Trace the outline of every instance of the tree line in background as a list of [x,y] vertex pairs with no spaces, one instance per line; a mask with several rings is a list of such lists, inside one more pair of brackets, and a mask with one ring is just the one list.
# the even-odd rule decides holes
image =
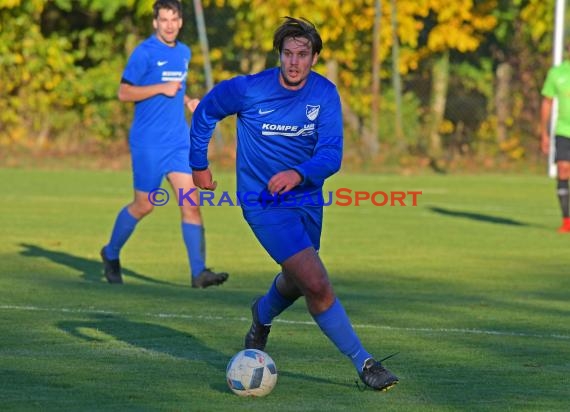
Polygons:
[[[389,161],[406,165],[422,162],[440,170],[461,161],[510,162],[538,159],[538,121],[541,85],[551,64],[555,0],[202,0],[209,47],[208,55],[215,83],[236,74],[252,73],[277,64],[277,55],[272,49],[272,34],[284,16],[306,17],[317,25],[325,43],[316,70],[336,82],[341,95],[345,122],[345,158],[353,164],[366,165]],[[138,43],[152,33],[152,0],[0,0],[0,148],[85,150],[92,147],[108,148],[127,139],[133,107],[118,101],[116,94],[126,59]],[[184,0],[184,25],[179,39],[192,47],[193,55],[189,76],[189,95],[200,97],[207,92],[204,59],[196,26],[195,1]],[[222,124],[223,146],[234,148],[232,125]]]

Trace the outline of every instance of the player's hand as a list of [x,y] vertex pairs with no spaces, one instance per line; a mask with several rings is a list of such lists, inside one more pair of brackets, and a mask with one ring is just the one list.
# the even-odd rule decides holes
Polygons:
[[293,170],[288,170],[277,173],[269,180],[267,187],[271,194],[280,194],[285,193],[289,191],[301,183],[302,178],[297,171]]
[[171,81],[163,84],[163,94],[169,97],[174,97],[178,91],[182,88],[182,86],[181,82],[177,81]]
[[550,150],[550,138],[548,132],[545,132],[541,133],[541,149],[544,154],[548,154]]
[[195,98],[191,98],[185,95],[184,102],[189,111],[192,113],[194,112],[200,101],[200,100]]
[[209,168],[199,171],[193,171],[192,176],[195,186],[201,189],[208,190],[215,190],[217,186],[217,182],[212,180],[212,176],[211,172]]

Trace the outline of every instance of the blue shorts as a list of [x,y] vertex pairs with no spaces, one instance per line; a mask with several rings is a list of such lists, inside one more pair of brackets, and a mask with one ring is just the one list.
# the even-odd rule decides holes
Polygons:
[[244,210],[242,214],[261,244],[273,259],[280,264],[297,253],[311,246],[318,251],[320,247],[320,240],[322,225],[323,210],[319,207],[312,208],[271,208],[260,210]]
[[189,147],[175,148],[135,148],[131,147],[132,167],[135,191],[149,192],[154,189],[159,188],[165,176],[171,172],[192,173],[189,163]]

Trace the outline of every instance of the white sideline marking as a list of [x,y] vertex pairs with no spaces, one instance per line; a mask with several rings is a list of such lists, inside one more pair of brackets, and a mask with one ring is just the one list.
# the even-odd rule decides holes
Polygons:
[[[235,318],[230,318],[219,316],[191,315],[168,313],[128,313],[106,310],[97,309],[45,308],[32,306],[0,305],[0,310],[49,312],[84,314],[102,314],[126,316],[144,316],[156,318],[189,319],[231,321],[240,321],[249,323],[252,319],[243,317]],[[542,339],[570,340],[570,336],[561,334],[539,334],[523,332],[513,332],[475,329],[451,328],[400,327],[378,325],[360,324],[354,324],[354,328],[360,328],[381,329],[395,331],[419,332],[449,334],[453,333],[512,337],[524,337]],[[314,325],[313,321],[296,321],[275,319],[274,322],[279,323],[297,325]]]

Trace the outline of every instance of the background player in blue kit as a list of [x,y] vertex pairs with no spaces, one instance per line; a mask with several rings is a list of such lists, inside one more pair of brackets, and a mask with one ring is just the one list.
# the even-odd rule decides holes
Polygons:
[[[300,200],[321,195],[324,180],[339,170],[342,156],[343,131],[340,99],[335,85],[322,76],[311,70],[322,48],[322,41],[315,27],[306,20],[286,17],[286,21],[274,33],[274,47],[279,53],[281,67],[269,69],[254,75],[240,76],[221,82],[206,95],[194,112],[190,131],[191,143],[190,160],[195,184],[200,188],[214,190],[216,186],[209,168],[207,156],[208,143],[217,122],[229,115],[237,114],[237,177],[238,193],[258,193],[258,202],[251,201],[251,195],[242,205],[244,217],[262,245],[281,268],[267,293],[252,303],[253,322],[245,338],[245,347],[264,350],[272,320],[300,297],[304,295],[309,312],[321,329],[340,351],[351,359],[363,382],[374,389],[385,390],[397,383],[399,379],[386,369],[365,350],[356,334],[344,309],[334,293],[325,268],[318,254],[320,243],[323,209],[322,205],[307,203]],[[286,193],[287,202],[281,202],[278,195]]]
[[[165,175],[178,198],[180,188],[185,195],[190,189],[195,188],[188,163],[189,145],[188,136],[189,130],[185,115],[185,105],[192,112],[198,103],[198,99],[190,99],[186,94],[186,78],[192,50],[176,39],[182,26],[182,10],[179,0],[156,0],[153,7],[153,25],[155,33],[136,47],[129,59],[123,74],[118,94],[121,101],[135,102],[135,113],[129,136],[134,182],[134,200],[120,211],[116,219],[109,243],[101,251],[105,276],[110,283],[122,283],[119,253],[141,219],[153,211],[153,205],[149,198],[149,192],[160,187]],[[223,283],[228,277],[228,273],[214,273],[205,266],[205,246],[203,222],[198,205],[197,194],[195,190],[191,197],[194,203],[185,200],[181,206],[182,232],[190,263],[193,287],[202,288]]]

